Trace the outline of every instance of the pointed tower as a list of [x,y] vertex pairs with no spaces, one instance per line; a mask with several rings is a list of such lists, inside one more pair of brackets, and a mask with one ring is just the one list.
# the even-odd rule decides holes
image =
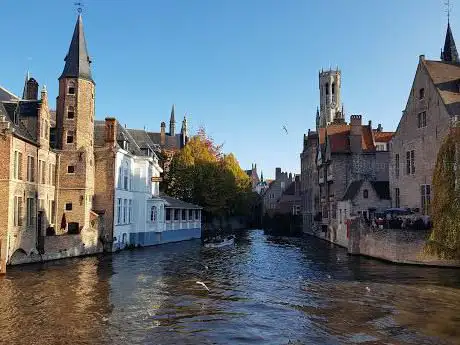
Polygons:
[[181,133],[181,147],[184,147],[186,144],[188,140],[188,133],[187,135],[188,127],[187,122],[186,115],[184,115],[184,118],[182,122]]
[[261,171],[261,176],[260,181],[263,182],[264,182],[263,173],[263,171]]
[[93,146],[94,124],[94,106],[95,84],[93,80],[90,67],[91,62],[88,52],[83,27],[82,16],[79,14],[75,27],[68,52],[65,58],[65,65],[59,80],[59,95],[57,99],[56,127],[57,131],[56,145],[60,152],[58,203],[58,221],[60,222],[65,212],[68,229],[56,229],[57,233],[81,231],[90,227],[89,218],[94,190],[94,153]]
[[445,49],[441,51],[441,60],[447,62],[458,63],[460,62],[458,54],[453,36],[450,25],[450,24],[449,20],[448,23],[445,40],[444,48]]
[[175,105],[173,104],[170,117],[170,131],[169,135],[172,136],[176,135],[175,134]]

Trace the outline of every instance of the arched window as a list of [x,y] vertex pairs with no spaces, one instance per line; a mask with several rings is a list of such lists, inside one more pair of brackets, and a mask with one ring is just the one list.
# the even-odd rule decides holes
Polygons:
[[151,213],[150,218],[151,222],[155,222],[157,219],[157,210],[156,206],[152,206],[151,209]]
[[365,189],[363,191],[363,198],[366,199],[368,198],[368,191],[369,190]]
[[68,94],[70,95],[74,95],[75,93],[75,85],[74,81],[69,81],[68,86]]
[[69,119],[73,119],[74,117],[75,111],[74,106],[69,105],[67,111],[67,118]]
[[335,83],[332,83],[331,86],[331,92],[334,96],[335,90]]
[[327,82],[325,85],[325,90],[327,96],[329,93],[329,85]]

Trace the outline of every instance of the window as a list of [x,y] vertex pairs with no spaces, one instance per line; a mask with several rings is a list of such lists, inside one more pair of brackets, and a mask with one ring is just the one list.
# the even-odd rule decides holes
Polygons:
[[67,113],[67,118],[70,119],[74,119],[75,111],[74,106],[68,106]]
[[199,220],[199,210],[195,210],[195,220]]
[[74,141],[74,131],[67,131],[67,138],[66,140],[67,144],[72,144]]
[[52,200],[48,203],[50,203],[49,210],[50,215],[50,219],[49,221],[50,223],[54,223],[56,215],[56,205],[54,200]]
[[386,151],[386,145],[384,144],[376,144],[376,151]]
[[157,217],[157,213],[156,206],[152,206],[151,209],[151,213],[150,218],[151,222],[155,222]]
[[14,198],[14,226],[22,226],[22,197],[16,196]]
[[406,152],[406,175],[415,174],[415,151],[413,150]]
[[339,209],[339,223],[342,224],[342,209]]
[[335,92],[335,83],[332,83],[331,86],[331,92],[333,96]]
[[123,188],[122,187],[122,170],[123,172],[121,165],[118,170],[118,184],[117,184],[119,189]]
[[68,211],[72,211],[73,206],[71,202],[67,203],[65,205],[65,210]]
[[426,127],[426,111],[424,111],[422,112],[417,114],[418,128]]
[[35,180],[35,161],[34,157],[30,156],[28,156],[27,159],[27,181],[30,182],[34,182]]
[[421,208],[422,214],[427,215],[429,214],[429,210],[431,202],[431,186],[429,185],[421,185]]
[[411,168],[411,173],[414,174],[415,174],[415,151],[413,150],[411,151],[410,152]]
[[45,161],[41,160],[39,160],[39,183],[44,184],[45,184],[46,175],[45,170]]
[[189,217],[188,216],[189,220],[193,220],[193,210],[190,209],[189,211],[188,209]]
[[327,82],[325,86],[325,91],[326,95],[329,95],[329,85]]
[[400,190],[399,188],[395,188],[395,207],[398,208],[400,207]]
[[166,221],[170,221],[171,219],[171,209],[167,208],[166,211]]
[[181,210],[182,217],[181,215],[182,221],[184,221],[186,220],[186,214],[187,210]]
[[422,87],[419,91],[419,97],[420,101],[422,99],[424,99],[425,95],[425,89],[423,88]]
[[179,220],[179,209],[174,209],[174,218],[175,222],[177,220]]
[[71,165],[70,164],[67,168],[67,173],[71,174],[75,173],[75,166]]
[[129,200],[125,199],[123,201],[123,223],[127,224],[128,212],[128,201]]
[[75,93],[75,83],[72,81],[71,80],[68,84],[68,94],[70,95],[74,95]]
[[117,200],[117,224],[121,224],[122,222],[122,200],[123,199],[119,198]]
[[133,222],[133,201],[131,200],[129,200],[129,213],[128,222],[131,223]]
[[57,184],[56,183],[55,164],[49,164],[49,184],[53,185]]
[[396,154],[395,157],[395,177],[398,178],[399,178],[400,170],[400,159],[399,154]]
[[26,203],[26,207],[27,216],[26,220],[27,226],[29,226],[33,225],[34,221],[34,199],[32,198],[27,198]]
[[20,180],[22,179],[22,153],[18,151],[14,151],[14,178]]
[[369,197],[368,192],[368,191],[369,190],[365,189],[363,191],[363,197],[364,199],[368,199],[368,195]]
[[129,171],[127,166],[125,166],[123,170],[123,189],[128,190],[129,188]]

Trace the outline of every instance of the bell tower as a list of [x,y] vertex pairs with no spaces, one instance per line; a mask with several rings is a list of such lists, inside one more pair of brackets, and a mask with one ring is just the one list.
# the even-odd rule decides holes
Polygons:
[[319,127],[325,127],[330,124],[336,119],[341,119],[342,115],[340,111],[341,107],[341,71],[337,68],[336,70],[322,71],[319,74],[320,103]]
[[94,125],[94,107],[95,87],[90,68],[91,61],[87,49],[81,13],[77,20],[68,52],[65,58],[65,65],[59,80],[59,94],[57,101],[56,125],[57,129],[57,148],[60,153],[59,176],[59,192],[57,214],[59,223],[65,216],[67,228],[56,229],[58,234],[66,231],[73,232],[89,228],[89,217],[92,206],[92,199],[94,192],[94,152],[93,147]]

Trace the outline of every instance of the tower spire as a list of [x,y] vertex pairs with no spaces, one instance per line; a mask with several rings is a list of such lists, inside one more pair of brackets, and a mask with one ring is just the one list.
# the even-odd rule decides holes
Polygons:
[[81,14],[79,14],[77,20],[68,52],[65,58],[65,66],[62,74],[59,79],[68,77],[79,78],[85,79],[94,82],[92,78],[90,64],[91,64],[91,60],[88,53],[87,48],[83,27],[82,18]]
[[444,45],[444,49],[441,53],[441,60],[447,62],[458,63],[459,61],[459,57],[454,39],[450,25],[449,21],[448,23]]
[[28,82],[30,78],[30,73],[28,69],[25,77],[25,81],[24,83],[22,99],[26,99],[27,98],[28,88]]
[[174,136],[175,134],[175,105],[173,104],[172,106],[170,118],[170,136]]

